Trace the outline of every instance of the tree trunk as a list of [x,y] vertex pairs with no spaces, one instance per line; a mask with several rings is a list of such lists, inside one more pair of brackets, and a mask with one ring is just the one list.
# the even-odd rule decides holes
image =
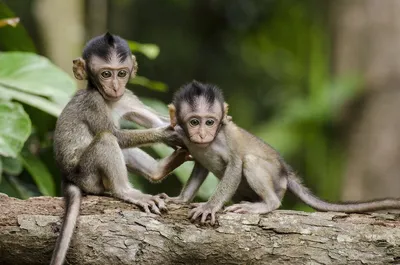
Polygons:
[[362,100],[353,106],[352,110],[347,114],[351,117],[351,124],[349,132],[349,153],[347,169],[345,173],[344,190],[343,196],[345,200],[359,200],[390,196],[399,197],[400,191],[400,117],[399,113],[400,97],[399,81],[400,73],[400,58],[399,54],[400,40],[400,0],[386,0],[382,1],[370,0],[338,0],[332,1],[333,13],[333,25],[334,35],[333,42],[334,74],[339,75],[357,75],[363,77],[364,96]]
[[38,27],[45,50],[45,55],[50,58],[53,62],[67,72],[72,76],[72,60],[80,56],[82,52],[82,48],[84,43],[84,36],[85,32],[84,23],[84,1],[80,0],[41,0],[39,1],[35,1],[33,12],[37,21]]
[[[81,215],[67,257],[67,264],[114,264],[153,264],[202,264],[206,265],[221,264],[333,264],[400,264],[400,217],[394,214],[350,215],[339,213],[310,213],[290,211],[276,211],[267,215],[220,214],[218,227],[203,227],[190,223],[187,218],[188,206],[170,205],[170,213],[160,216],[141,212],[131,205],[107,197],[86,196],[83,201]],[[59,230],[63,204],[61,198],[37,197],[24,201],[1,195],[0,203],[0,263],[5,265],[36,264],[48,264]]]

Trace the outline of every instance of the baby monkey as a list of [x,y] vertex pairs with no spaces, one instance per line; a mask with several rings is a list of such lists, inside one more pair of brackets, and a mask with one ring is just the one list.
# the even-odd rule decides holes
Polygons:
[[189,212],[189,216],[193,221],[200,217],[200,222],[204,224],[210,216],[212,226],[216,222],[215,213],[221,209],[225,203],[232,199],[235,204],[226,208],[224,212],[247,213],[256,213],[261,214],[270,212],[280,207],[284,195],[287,188],[308,205],[319,211],[362,212],[400,208],[400,200],[390,199],[344,204],[337,204],[324,201],[316,197],[304,186],[288,164],[286,164],[277,151],[260,139],[239,127],[227,117],[228,106],[225,102],[221,90],[215,86],[194,81],[185,85],[174,95],[173,102],[169,107],[171,123],[175,129],[182,137],[184,142],[195,162],[194,168],[188,181],[179,195],[175,200],[186,202],[190,202],[210,171],[221,180],[214,193],[207,202],[199,204]]
[[[58,265],[63,264],[78,216],[83,194],[109,195],[139,206],[147,212],[152,212],[157,214],[166,209],[163,195],[156,196],[145,194],[131,186],[128,179],[127,166],[131,169],[148,178],[153,177],[163,177],[184,162],[186,153],[179,149],[170,156],[162,159],[159,163],[137,147],[160,142],[173,146],[182,145],[180,138],[169,124],[165,124],[165,120],[148,108],[136,97],[125,89],[128,80],[136,74],[137,64],[135,58],[132,54],[126,41],[119,37],[108,33],[91,39],[85,46],[82,58],[75,59],[73,70],[76,78],[88,80],[87,88],[78,91],[66,106],[57,121],[54,136],[54,145],[55,157],[61,172],[66,205],[64,219],[50,265]],[[114,119],[114,113],[146,127],[158,127],[158,128],[139,130],[124,130],[119,127],[119,122]]]

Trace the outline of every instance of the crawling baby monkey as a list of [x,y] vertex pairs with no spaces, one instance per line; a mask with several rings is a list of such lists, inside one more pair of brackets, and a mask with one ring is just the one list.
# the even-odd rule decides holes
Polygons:
[[364,212],[388,209],[400,208],[400,200],[394,199],[385,199],[373,201],[341,204],[337,204],[324,201],[315,196],[304,186],[288,164],[282,158],[277,151],[260,139],[239,127],[227,116],[228,106],[224,101],[223,95],[220,89],[213,85],[193,81],[185,85],[174,95],[173,102],[169,107],[171,123],[181,136],[195,163],[191,176],[178,197],[172,199],[183,202],[190,202],[210,171],[221,180],[214,193],[208,201],[200,204],[189,212],[189,217],[193,220],[200,218],[200,223],[205,223],[207,218],[211,218],[211,225],[216,223],[215,213],[221,209],[225,203],[232,199],[236,203],[226,208],[224,212],[247,213],[267,213],[280,207],[284,195],[287,188],[308,205],[319,211]]

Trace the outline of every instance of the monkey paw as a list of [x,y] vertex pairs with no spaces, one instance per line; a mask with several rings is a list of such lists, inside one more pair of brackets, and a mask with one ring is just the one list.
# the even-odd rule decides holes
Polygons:
[[183,141],[181,137],[178,132],[176,132],[172,126],[169,125],[162,128],[162,129],[165,134],[165,138],[163,139],[163,143],[169,146],[174,147],[178,146],[182,147],[185,146]]
[[209,204],[210,203],[196,203],[191,205],[195,207],[195,208],[190,211],[188,216],[191,220],[193,223],[199,217],[201,217],[200,222],[201,224],[205,224],[208,217],[209,215],[210,217],[210,223],[211,225],[215,225],[216,221],[216,217],[215,215],[219,208]]
[[166,212],[167,208],[164,201],[166,194],[152,195],[143,194],[143,198],[138,199],[133,203],[141,207],[147,213],[153,213],[161,215],[161,212]]

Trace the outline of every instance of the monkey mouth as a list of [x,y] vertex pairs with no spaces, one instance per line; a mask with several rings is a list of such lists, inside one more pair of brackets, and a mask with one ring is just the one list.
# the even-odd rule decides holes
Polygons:
[[192,140],[191,142],[196,145],[200,147],[205,147],[209,145],[212,141],[202,142]]
[[122,98],[122,96],[125,94],[120,94],[122,95],[115,96],[107,95],[107,100],[113,101],[117,101]]

